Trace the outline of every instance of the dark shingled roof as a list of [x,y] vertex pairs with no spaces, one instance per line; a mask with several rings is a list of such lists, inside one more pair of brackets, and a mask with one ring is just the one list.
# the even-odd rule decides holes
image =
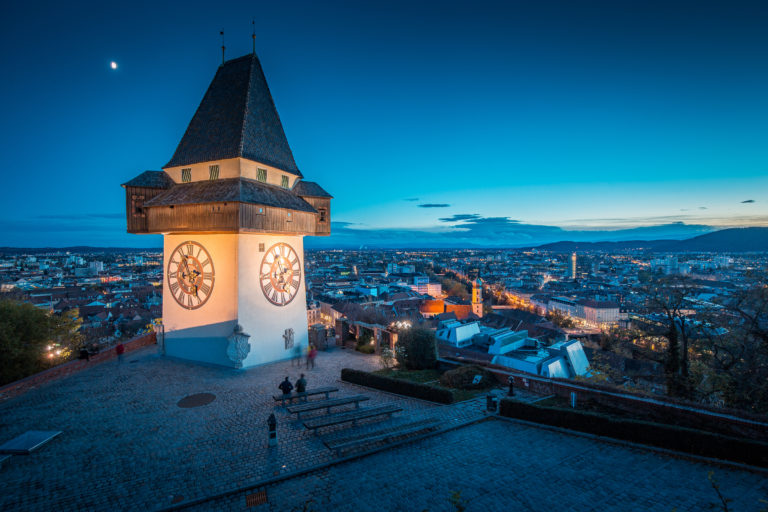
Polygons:
[[202,162],[241,157],[269,165],[301,177],[289,146],[258,58],[254,54],[231,60],[220,66],[173,156],[164,168],[195,164]]
[[315,209],[305,201],[288,190],[272,185],[245,178],[229,178],[231,179],[212,180],[178,184],[172,188],[147,201],[144,206],[148,207],[223,202],[241,202],[308,212],[317,213]]
[[330,198],[334,197],[327,192],[319,185],[314,182],[300,181],[294,186],[293,191],[296,195],[308,197]]
[[163,171],[154,171],[148,170],[127,182],[122,184],[123,187],[134,187],[157,188],[167,189],[175,185],[174,181]]

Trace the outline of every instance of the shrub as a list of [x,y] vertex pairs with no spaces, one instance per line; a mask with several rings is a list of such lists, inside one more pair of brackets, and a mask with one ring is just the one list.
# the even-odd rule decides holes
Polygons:
[[381,350],[380,357],[381,364],[384,369],[389,369],[393,366],[395,358],[395,352],[389,348],[386,347]]
[[[82,337],[79,332],[81,321],[77,316],[76,310],[71,310],[61,314],[52,314],[31,304],[7,300],[0,300],[0,375],[0,386],[28,376],[65,361],[73,356],[82,344]],[[46,346],[55,346],[58,350],[46,353]]]
[[356,350],[364,354],[372,354],[375,352],[375,348],[371,345],[369,344],[366,344],[362,345],[357,345]]
[[344,368],[341,372],[341,377],[342,381],[349,382],[393,393],[445,404],[453,403],[453,393],[447,389],[392,378],[352,369]]
[[745,463],[768,468],[768,443],[718,434],[679,426],[613,417],[603,414],[566,408],[546,407],[505,399],[501,401],[500,415],[620,439],[698,455]]
[[[494,384],[495,380],[492,374],[486,369],[476,365],[466,365],[445,372],[440,378],[440,384],[447,387],[462,389],[484,389],[490,387]],[[478,383],[474,383],[475,377],[479,375],[481,378]]]
[[431,330],[422,328],[411,328],[400,333],[397,344],[398,349],[396,353],[398,364],[403,367],[414,370],[435,368],[437,364],[436,343],[434,334]]

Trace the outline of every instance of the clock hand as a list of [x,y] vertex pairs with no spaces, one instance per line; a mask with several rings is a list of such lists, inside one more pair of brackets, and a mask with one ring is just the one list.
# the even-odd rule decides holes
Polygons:
[[186,278],[186,274],[189,270],[187,261],[186,257],[182,255],[181,258],[181,263],[179,266],[181,267],[183,263],[183,268],[182,275],[185,279]]

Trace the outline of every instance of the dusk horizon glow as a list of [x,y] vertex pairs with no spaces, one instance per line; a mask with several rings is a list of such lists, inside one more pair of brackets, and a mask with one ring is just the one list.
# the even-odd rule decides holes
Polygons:
[[308,242],[307,247],[391,244],[397,241],[456,239],[456,245],[512,247],[572,239],[687,238],[726,227],[768,226],[768,127],[768,32],[768,6],[751,3],[680,2],[500,3],[372,3],[356,6],[302,2],[289,7],[240,5],[214,6],[196,2],[174,5],[122,7],[84,2],[74,8],[52,3],[44,8],[13,4],[7,17],[15,22],[3,33],[3,67],[10,77],[1,84],[4,116],[0,128],[7,156],[0,245],[25,247],[74,246],[160,247],[160,236],[136,237],[125,233],[124,192],[118,185],[147,169],[158,170],[168,162],[221,60],[219,29],[224,28],[227,60],[251,53],[251,19],[256,15],[256,48],[298,167],[334,195],[332,236]]

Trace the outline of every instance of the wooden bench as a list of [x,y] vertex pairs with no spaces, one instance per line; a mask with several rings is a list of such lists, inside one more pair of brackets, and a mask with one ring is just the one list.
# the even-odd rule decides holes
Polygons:
[[359,408],[359,403],[370,399],[370,397],[363,395],[355,395],[353,396],[327,400],[320,400],[297,405],[291,405],[286,408],[290,413],[294,413],[298,415],[297,417],[300,421],[302,413],[324,409],[330,414],[330,408],[354,403],[356,408]]
[[376,417],[384,415],[390,415],[396,412],[402,411],[402,408],[394,405],[385,405],[380,407],[359,409],[319,417],[303,421],[305,428],[314,430],[325,427],[351,422],[355,424],[358,420]]
[[423,420],[400,425],[395,427],[357,435],[323,441],[328,448],[339,452],[371,443],[383,441],[387,441],[408,435],[434,429],[441,425],[443,422],[435,418],[428,418]]
[[338,392],[340,388],[334,387],[321,387],[319,388],[310,389],[300,393],[293,393],[286,395],[282,394],[273,396],[275,401],[281,401],[281,405],[285,406],[286,399],[291,403],[294,398],[306,398],[317,395],[324,394],[326,399],[329,399],[329,394],[333,392]]

